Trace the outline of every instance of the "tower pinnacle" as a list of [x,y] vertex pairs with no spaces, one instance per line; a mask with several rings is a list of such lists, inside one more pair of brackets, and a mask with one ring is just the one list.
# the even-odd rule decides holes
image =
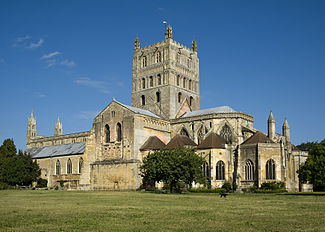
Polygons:
[[196,42],[195,37],[192,42],[192,51],[197,52],[197,40]]
[[165,37],[166,41],[168,39],[173,39],[172,32],[172,28],[169,24],[166,29]]
[[137,35],[134,43],[134,48],[135,50],[140,48],[140,41],[138,37]]
[[55,123],[55,127],[54,136],[58,136],[63,134],[62,125],[62,123],[60,121],[60,116],[58,116],[58,120],[56,124]]

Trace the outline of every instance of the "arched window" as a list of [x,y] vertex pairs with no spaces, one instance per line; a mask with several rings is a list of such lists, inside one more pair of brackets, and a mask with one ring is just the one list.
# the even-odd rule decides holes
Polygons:
[[273,159],[269,159],[266,163],[266,179],[275,180],[275,163]]
[[254,180],[254,165],[252,161],[251,160],[247,160],[245,166],[245,180]]
[[204,126],[200,126],[202,127],[200,128],[197,135],[198,139],[198,144],[200,144],[203,140],[205,134],[205,130]]
[[181,85],[180,84],[180,75],[178,75],[177,78],[177,86]]
[[182,95],[179,91],[178,96],[178,102],[181,103],[181,99]]
[[191,91],[192,87],[192,80],[189,80],[189,88]]
[[158,85],[161,85],[161,75],[159,73],[157,76],[158,81]]
[[149,78],[150,87],[153,87],[153,77],[151,75]]
[[190,98],[190,106],[194,105],[193,104],[193,102],[194,100],[192,96]]
[[70,157],[67,162],[67,174],[71,174],[72,172],[72,163]]
[[83,163],[83,159],[82,156],[79,160],[79,170],[78,170],[80,174],[81,172]]
[[145,55],[142,59],[142,67],[146,67],[147,65],[147,58]]
[[109,125],[106,124],[105,127],[105,142],[108,143],[110,142],[110,130]]
[[144,105],[145,105],[145,96],[143,94],[141,97],[141,104]]
[[225,166],[224,162],[220,160],[220,161],[217,162],[216,167],[216,180],[225,180]]
[[209,173],[209,166],[207,162],[204,162],[203,167],[203,174],[205,177],[209,177],[210,176]]
[[183,88],[186,88],[186,78],[183,78]]
[[180,135],[186,136],[189,137],[189,135],[186,129],[182,128],[181,133],[180,131]]
[[156,62],[159,63],[161,62],[161,52],[158,51],[156,55]]
[[160,92],[158,92],[160,91],[156,92],[156,101],[159,102],[160,102]]
[[220,133],[220,136],[224,138],[228,143],[232,143],[232,134],[231,130],[228,125],[225,125],[222,129]]
[[61,167],[60,162],[61,161],[57,160],[56,165],[56,170],[55,168],[56,172],[56,175],[60,175],[61,171]]
[[119,123],[117,123],[116,128],[117,137],[117,141],[121,141],[122,139],[122,131],[121,124]]
[[146,83],[144,82],[146,82],[144,77],[143,79],[142,77],[142,88],[145,89],[146,87]]

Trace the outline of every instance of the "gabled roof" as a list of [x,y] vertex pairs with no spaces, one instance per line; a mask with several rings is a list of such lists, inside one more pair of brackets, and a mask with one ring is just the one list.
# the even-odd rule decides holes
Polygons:
[[165,149],[170,150],[179,148],[190,147],[195,147],[198,145],[193,141],[189,138],[189,137],[181,135],[177,134],[179,135],[174,136],[166,146]]
[[116,103],[121,106],[126,108],[134,113],[139,114],[145,115],[157,118],[161,118],[159,116],[147,110],[142,109],[126,105],[119,102],[114,99],[112,99],[114,100],[100,112],[95,118],[96,118],[104,112],[111,104]]
[[84,153],[85,149],[85,144],[86,143],[82,142],[80,143],[68,144],[53,146],[44,147],[40,148],[34,148],[26,149],[26,152],[30,154],[33,158],[42,158],[53,157],[71,155],[75,155]]
[[226,140],[222,137],[213,132],[210,132],[207,137],[199,144],[197,148],[199,149],[203,149],[220,148],[225,148]]
[[123,104],[116,101],[118,103],[127,108],[133,112],[139,114],[145,115],[157,118],[161,118],[159,116],[155,114],[150,111],[134,107]]
[[216,113],[230,113],[237,112],[230,107],[228,106],[222,106],[220,107],[212,108],[200,110],[189,112],[188,112],[181,116],[181,118],[187,117],[191,117],[195,116],[211,114]]
[[256,133],[242,143],[242,145],[246,144],[250,144],[265,143],[275,143],[263,133],[259,131],[256,132]]
[[142,146],[141,145],[140,151],[147,150],[157,150],[164,149],[166,145],[166,144],[161,141],[157,136],[150,136]]

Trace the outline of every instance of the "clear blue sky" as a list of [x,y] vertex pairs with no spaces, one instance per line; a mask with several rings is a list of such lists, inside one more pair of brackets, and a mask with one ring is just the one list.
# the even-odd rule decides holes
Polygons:
[[142,47],[164,39],[164,20],[171,24],[175,40],[189,47],[194,36],[198,42],[198,53],[200,61],[200,80],[201,108],[206,108],[227,105],[236,110],[253,115],[255,128],[267,133],[267,118],[272,108],[276,123],[276,129],[279,134],[285,117],[287,117],[291,130],[291,136],[293,144],[324,139],[325,123],[324,89],[325,71],[325,1],[305,0],[244,1],[56,1],[25,1],[4,0],[0,1],[0,71],[1,85],[0,142],[7,138],[13,138],[19,149],[24,149],[28,117],[33,109],[37,120],[38,135],[51,136],[54,132],[54,125],[59,114],[63,125],[63,133],[72,133],[91,129],[93,117],[115,98],[122,103],[131,104],[131,69],[134,39],[138,34]]

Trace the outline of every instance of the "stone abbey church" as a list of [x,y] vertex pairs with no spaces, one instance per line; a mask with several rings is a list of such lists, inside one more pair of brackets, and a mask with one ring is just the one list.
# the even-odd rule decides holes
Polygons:
[[41,169],[41,177],[48,180],[48,186],[53,187],[63,183],[65,189],[98,190],[113,190],[136,189],[141,185],[142,181],[138,171],[143,159],[148,153],[156,150],[171,149],[182,147],[195,147],[199,155],[203,156],[206,160],[203,171],[213,188],[221,187],[224,182],[236,183],[239,190],[271,181],[284,181],[289,191],[299,191],[301,187],[296,173],[301,163],[305,162],[308,153],[300,151],[290,143],[290,131],[288,121],[284,119],[282,135],[275,132],[275,121],[271,112],[267,121],[268,125],[268,131],[267,135],[253,127],[254,117],[242,112],[238,112],[227,106],[204,109],[200,109],[199,76],[199,64],[197,44],[194,38],[190,49],[172,39],[172,28],[167,26],[164,40],[146,47],[141,47],[139,39],[135,39],[132,72],[132,102],[131,106],[119,102],[115,99],[94,118],[91,130],[79,133],[67,134],[62,134],[62,125],[59,118],[55,125],[54,136],[49,137],[37,135],[36,120],[32,112],[28,122],[26,149],[39,164]]

